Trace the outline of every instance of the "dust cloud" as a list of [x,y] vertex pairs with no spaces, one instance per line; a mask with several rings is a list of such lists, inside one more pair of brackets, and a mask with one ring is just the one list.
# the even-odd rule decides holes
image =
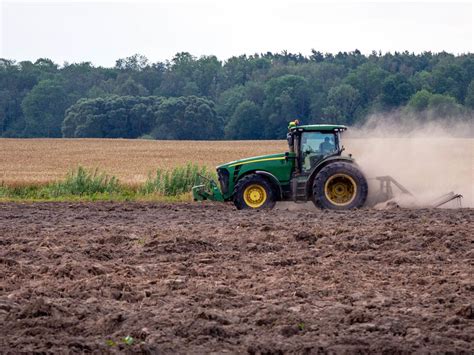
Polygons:
[[[409,190],[416,198],[397,200],[401,206],[427,205],[436,198],[451,191],[464,195],[461,207],[474,207],[474,141],[472,116],[461,119],[453,119],[444,123],[436,122],[426,122],[418,123],[414,117],[405,117],[399,114],[380,116],[374,115],[367,120],[365,124],[359,127],[351,127],[344,135],[343,140],[347,153],[351,153],[364,171],[369,180],[369,186],[372,193],[378,189],[378,182],[372,178],[379,176],[390,175]],[[456,201],[452,201],[443,207],[460,207]],[[394,187],[394,193],[399,191]]]

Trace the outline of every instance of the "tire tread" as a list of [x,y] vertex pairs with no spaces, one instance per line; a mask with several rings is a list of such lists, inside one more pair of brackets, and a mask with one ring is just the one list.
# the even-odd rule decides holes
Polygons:
[[[313,180],[312,191],[313,202],[318,208],[325,209],[336,209],[341,210],[348,209],[361,208],[364,204],[367,198],[368,192],[368,185],[365,177],[358,167],[354,164],[345,162],[335,162],[323,167]],[[329,177],[337,173],[338,172],[349,173],[356,181],[358,188],[357,196],[351,204],[347,206],[339,206],[331,205],[331,203],[326,200],[324,193],[321,193],[321,189]]]

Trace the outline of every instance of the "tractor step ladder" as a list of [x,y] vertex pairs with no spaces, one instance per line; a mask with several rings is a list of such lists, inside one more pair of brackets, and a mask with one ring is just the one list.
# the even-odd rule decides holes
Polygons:
[[292,188],[292,193],[293,201],[296,202],[305,202],[307,201],[306,188],[307,177],[305,176],[296,176],[291,180]]

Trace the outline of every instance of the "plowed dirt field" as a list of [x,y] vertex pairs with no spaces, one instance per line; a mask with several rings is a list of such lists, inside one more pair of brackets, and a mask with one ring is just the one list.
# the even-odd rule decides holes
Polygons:
[[86,203],[44,203],[24,204],[2,203],[0,207],[0,348],[2,353],[35,352],[106,352],[201,353],[230,351],[240,353],[393,352],[474,352],[473,209],[433,210],[364,210],[341,212],[310,210],[236,211],[232,206],[216,204]]

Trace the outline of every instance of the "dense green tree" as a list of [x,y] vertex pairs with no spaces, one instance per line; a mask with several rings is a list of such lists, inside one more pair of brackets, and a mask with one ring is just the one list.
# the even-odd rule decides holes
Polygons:
[[310,93],[306,79],[300,76],[290,75],[286,75],[272,79],[266,84],[265,91],[266,98],[264,103],[263,112],[267,122],[265,126],[265,137],[270,138],[283,137],[287,129],[287,123],[292,120],[299,119],[303,121],[309,117],[310,109]]
[[96,71],[90,62],[83,62],[85,63],[73,64],[66,64],[61,70],[60,76],[63,82],[64,89],[67,91],[70,96],[74,96],[78,99],[86,96],[91,87],[98,85],[105,79],[101,72]]
[[240,103],[229,121],[225,127],[225,139],[258,139],[262,138],[262,135],[264,124],[258,107],[253,101],[245,100]]
[[[197,129],[196,136],[203,137],[224,138],[223,126],[233,126],[239,137],[247,133],[250,121],[246,121],[251,111],[261,120],[264,138],[281,138],[285,133],[288,121],[299,117],[304,123],[337,121],[351,124],[362,122],[368,113],[391,111],[405,106],[409,112],[418,112],[414,119],[445,119],[452,116],[469,117],[474,107],[474,55],[470,53],[456,56],[445,52],[416,54],[407,52],[382,53],[373,51],[368,57],[357,50],[351,52],[323,53],[314,48],[309,56],[285,51],[236,56],[222,62],[214,56],[195,57],[187,52],[178,53],[169,61],[153,63],[140,54],[117,60],[113,68],[97,67],[88,62],[59,65],[46,58],[18,63],[12,60],[0,59],[0,137],[59,136],[63,116],[65,136],[124,137],[132,138],[153,132],[160,138],[164,133],[155,124],[166,125],[162,119],[157,121],[158,109],[165,100],[171,106],[170,119],[180,123],[166,130],[166,137],[191,137],[189,126]],[[207,132],[200,126],[194,127],[186,117],[207,122],[206,113],[210,118],[211,129]],[[183,107],[189,107],[189,115],[185,115]],[[66,108],[73,104],[71,108],[65,116]],[[243,129],[238,128],[240,118]],[[156,99],[148,99],[150,94]]]
[[237,106],[246,99],[246,91],[244,85],[237,85],[221,93],[217,101],[217,107],[216,109],[219,115],[224,118],[225,121],[229,120],[232,116]]
[[430,119],[442,117],[447,118],[455,116],[461,116],[465,114],[465,109],[458,103],[454,97],[447,95],[437,94],[433,94],[424,89],[412,96],[407,106],[408,109],[421,114],[417,118],[424,119]]
[[34,63],[35,67],[39,68],[42,73],[48,73],[52,74],[57,73],[59,66],[56,64],[51,60],[47,58],[40,58]]
[[324,57],[323,53],[314,49],[312,49],[311,52],[310,60],[319,63],[324,61]]
[[474,109],[474,78],[470,83],[468,87],[466,96],[465,101],[465,105],[469,108]]
[[300,65],[294,68],[292,68],[293,74],[304,77],[308,81],[309,88],[312,93],[327,93],[332,87],[340,84],[347,75],[348,69],[339,64],[329,63],[323,62],[325,63],[309,63]]
[[103,98],[97,99],[81,99],[69,108],[66,112],[65,118],[62,124],[62,133],[64,137],[69,138],[89,137],[92,138],[102,138],[105,133],[103,129],[105,120],[105,107]]
[[30,62],[22,62],[18,64],[11,60],[0,59],[0,91],[2,91],[0,102],[0,111],[2,116],[0,130],[0,134],[5,137],[20,137],[24,135],[24,118],[23,111],[21,107],[21,103],[24,98],[37,83],[42,74],[40,69]]
[[383,104],[390,108],[394,107],[398,107],[407,103],[414,91],[412,84],[406,79],[406,77],[400,74],[394,74],[385,78],[382,84],[381,100]]
[[107,96],[110,94],[100,86],[94,86],[90,88],[85,96],[85,97],[90,98],[95,98]]
[[196,84],[198,91],[199,96],[211,97],[215,97],[216,95],[218,84],[220,79],[220,75],[222,68],[222,63],[214,56],[203,56],[196,61],[196,65],[193,74],[193,80]]
[[135,54],[131,56],[126,58],[117,59],[115,67],[120,70],[130,71],[134,72],[143,70],[149,66],[149,62],[147,58],[144,56],[139,54]]
[[77,102],[68,109],[62,127],[62,132],[64,137],[70,137],[79,138],[84,137],[107,138],[136,138],[144,134],[149,133],[154,126],[156,116],[156,112],[163,99],[159,97],[108,96],[110,97],[91,99],[82,99]]
[[245,84],[245,86],[239,85],[225,91],[220,95],[217,101],[216,109],[218,113],[224,120],[226,123],[232,117],[237,107],[241,102],[249,100],[256,104],[260,109],[263,105],[265,100],[265,87],[259,82],[250,81]]
[[350,72],[345,81],[360,92],[362,103],[366,105],[375,100],[381,93],[383,82],[389,73],[375,64],[376,63],[365,63]]
[[171,96],[178,97],[176,96],[198,94],[198,88],[196,83],[194,83],[192,79],[196,64],[196,58],[187,52],[180,52],[182,53],[177,53],[167,67],[168,70],[165,73],[159,91],[163,96]]
[[413,75],[410,80],[415,90],[419,91],[420,90],[424,89],[430,91],[434,90],[433,89],[432,82],[432,75],[430,72],[423,70],[425,71],[418,72]]
[[323,110],[325,119],[327,122],[331,122],[339,124],[352,124],[354,120],[354,115],[360,104],[360,95],[358,90],[347,84],[341,84],[341,85],[331,88],[328,95],[328,106]]
[[147,89],[142,85],[136,82],[130,77],[126,80],[126,81],[117,88],[117,92],[115,92],[119,95],[126,96],[145,96],[149,95],[149,93]]
[[160,95],[159,89],[163,81],[163,76],[166,71],[166,67],[164,63],[158,62],[146,67],[140,71],[135,73],[134,80],[142,85],[147,89],[150,94]]
[[468,78],[466,71],[460,65],[444,61],[438,64],[433,70],[432,74],[433,82],[433,90],[437,93],[450,95],[455,98],[460,102],[464,102],[464,98],[466,94],[467,88],[472,78],[472,77]]
[[71,103],[63,86],[63,82],[47,79],[39,82],[25,97],[22,102],[22,108],[24,115],[26,125],[25,130],[25,135],[29,137],[61,137],[61,124],[64,118],[65,111]]
[[262,107],[265,100],[265,89],[264,85],[260,82],[252,81],[250,81],[246,83],[245,88],[245,94],[247,99],[253,102],[260,107]]
[[192,96],[187,97],[170,98],[163,101],[156,113],[156,120],[155,127],[150,135],[157,139],[192,139],[201,140],[222,138],[224,129],[222,119],[217,115],[213,102],[205,99]]
[[432,94],[428,91],[426,89],[422,89],[412,96],[408,104],[408,108],[409,108],[416,112],[420,112],[427,109],[429,105]]
[[436,113],[437,116],[448,117],[462,115],[464,111],[461,105],[459,105],[454,97],[447,95],[437,94],[433,94],[430,99],[429,106],[428,104],[428,109]]
[[8,104],[11,100],[9,91],[4,89],[5,90],[0,90],[0,134],[2,134],[6,131],[7,125],[8,115],[7,117]]
[[243,55],[239,57],[232,57],[228,59],[223,68],[224,83],[226,83],[222,86],[226,89],[238,85],[244,85],[251,77],[253,70],[251,61],[247,57],[246,55]]

